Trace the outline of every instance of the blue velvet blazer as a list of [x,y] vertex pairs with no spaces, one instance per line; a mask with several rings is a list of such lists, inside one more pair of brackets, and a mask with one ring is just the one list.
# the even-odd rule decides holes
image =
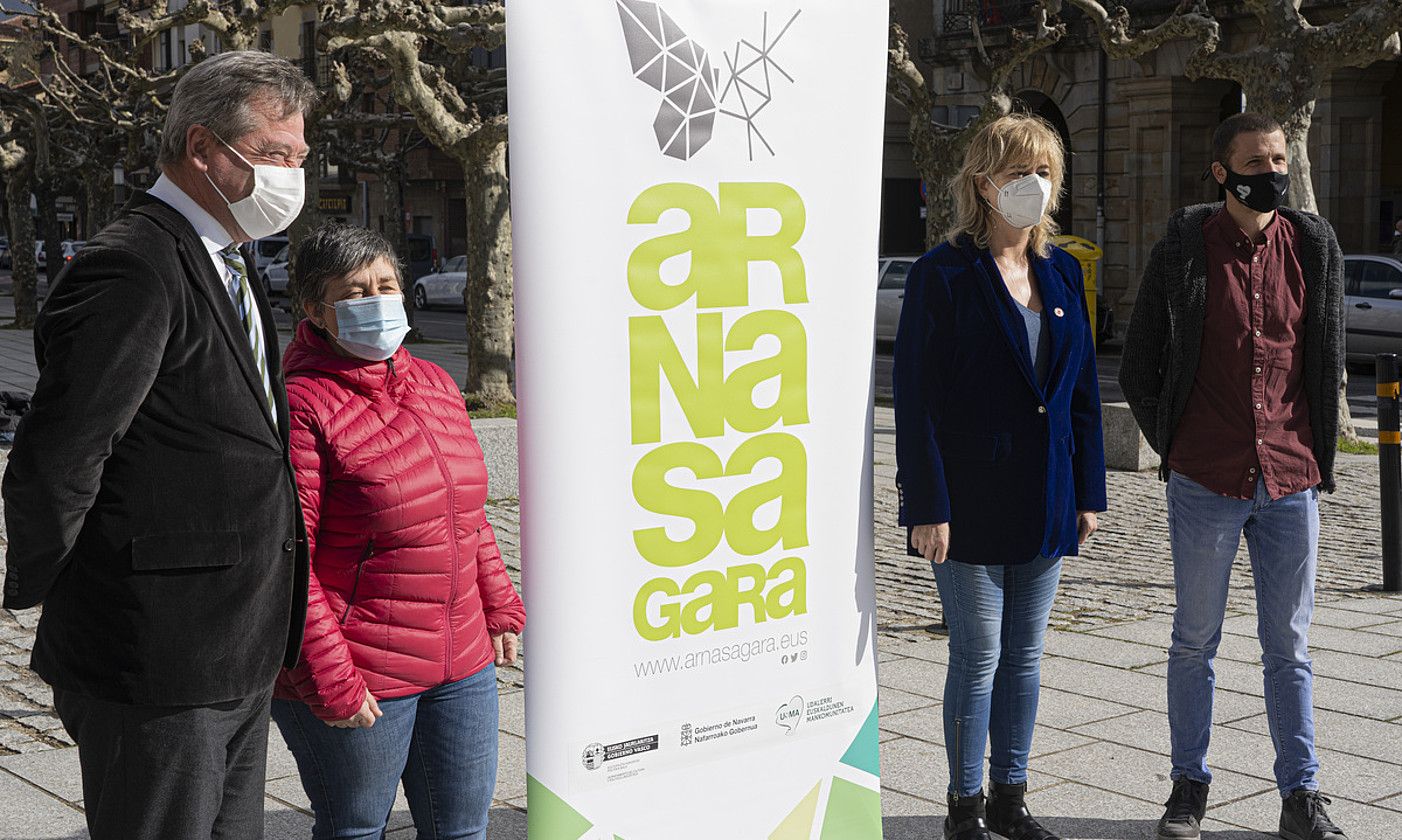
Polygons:
[[990,254],[965,237],[957,244],[942,243],[917,261],[909,273],[895,347],[894,382],[900,525],[950,522],[950,559],[971,564],[1021,564],[1038,558],[1077,555],[1077,512],[1106,510],[1105,469],[1094,345],[1084,298],[1082,269],[1076,259],[1059,248],[1030,261],[1048,317],[1045,340],[1050,342],[1050,367],[1045,387],[1036,380],[1025,326]]

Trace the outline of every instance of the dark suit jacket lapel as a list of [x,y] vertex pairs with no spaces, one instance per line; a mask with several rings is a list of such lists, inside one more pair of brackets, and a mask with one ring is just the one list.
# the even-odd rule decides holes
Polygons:
[[981,296],[997,324],[1029,386],[1040,395],[1043,391],[1033,371],[1025,325],[1013,302],[995,265],[986,250],[976,248],[969,240],[961,241],[960,250],[975,271]]
[[[279,423],[275,422],[266,408],[262,380],[253,357],[252,349],[222,278],[217,274],[204,244],[194,229],[180,213],[159,200],[143,194],[133,199],[132,210],[148,217],[176,235],[182,264],[193,286],[207,299],[220,331],[233,352],[251,395],[256,400],[270,431],[280,441],[281,435],[278,426],[282,421],[284,409],[279,408]],[[266,344],[269,349],[269,376],[276,382],[274,362],[277,354],[276,335],[268,336],[272,317],[266,302],[255,292],[254,296],[262,316]]]

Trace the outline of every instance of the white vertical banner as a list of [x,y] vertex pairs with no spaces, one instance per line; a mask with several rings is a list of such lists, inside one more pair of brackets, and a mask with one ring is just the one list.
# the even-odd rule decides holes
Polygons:
[[527,638],[528,815],[530,840],[875,840],[880,837],[870,450],[873,325],[886,71],[887,3],[844,0],[511,0],[508,45],[524,583],[530,627]]

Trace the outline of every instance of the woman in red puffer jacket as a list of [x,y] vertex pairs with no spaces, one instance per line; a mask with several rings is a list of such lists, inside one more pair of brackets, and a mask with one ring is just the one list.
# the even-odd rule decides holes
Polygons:
[[292,299],[306,315],[284,357],[293,461],[310,544],[312,570],[301,662],[278,678],[272,715],[295,758],[316,817],[313,838],[380,838],[401,779],[420,837],[483,838],[495,780],[497,745],[496,665],[514,662],[525,609],[507,574],[484,510],[488,481],[483,458],[457,386],[441,367],[413,357],[399,344],[407,330],[398,265],[386,240],[369,230],[328,224],[298,244]]

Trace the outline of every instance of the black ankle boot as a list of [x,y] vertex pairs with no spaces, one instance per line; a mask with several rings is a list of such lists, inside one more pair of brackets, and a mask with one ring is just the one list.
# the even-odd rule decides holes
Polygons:
[[988,826],[994,832],[1010,840],[1060,840],[1056,836],[1041,826],[1026,808],[1024,800],[1026,789],[1026,783],[1014,785],[992,782],[991,789],[986,808]]
[[949,814],[944,825],[944,840],[991,840],[985,816],[985,796],[981,791],[974,796],[958,797],[952,793],[947,794]]

